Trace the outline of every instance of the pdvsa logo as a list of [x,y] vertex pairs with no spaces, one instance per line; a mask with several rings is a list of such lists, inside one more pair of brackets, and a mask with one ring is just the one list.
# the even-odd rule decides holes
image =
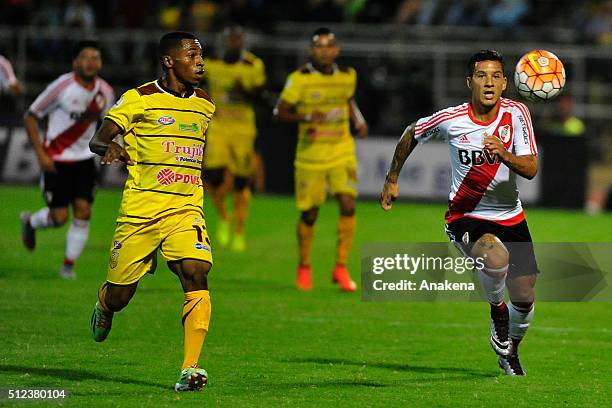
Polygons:
[[163,116],[159,118],[158,118],[157,122],[162,125],[166,126],[175,123],[175,119],[171,116]]
[[192,175],[180,173],[178,173],[168,168],[164,168],[158,172],[157,177],[157,181],[162,185],[166,186],[175,183],[179,183],[196,185],[200,185],[200,177],[196,175]]

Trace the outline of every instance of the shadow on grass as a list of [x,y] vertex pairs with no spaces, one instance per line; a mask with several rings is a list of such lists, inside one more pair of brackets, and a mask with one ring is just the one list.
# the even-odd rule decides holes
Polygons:
[[[286,362],[295,363],[312,363],[326,365],[332,364],[365,367],[389,369],[389,370],[407,372],[429,374],[453,374],[452,378],[473,377],[490,378],[498,376],[499,371],[491,371],[475,370],[467,368],[457,367],[441,367],[421,366],[405,364],[382,363],[378,362],[375,363],[362,361],[353,361],[345,359],[321,358],[306,358],[304,359],[295,359],[285,360]],[[449,380],[449,377],[444,377],[443,380]]]
[[130,384],[149,387],[153,387],[168,390],[173,389],[167,384],[163,384],[135,379],[131,379],[118,377],[114,377],[96,372],[78,369],[57,368],[49,367],[31,367],[12,365],[0,365],[0,372],[23,374],[27,373],[33,376],[38,376],[51,377],[68,380],[75,381],[92,380],[122,384]]

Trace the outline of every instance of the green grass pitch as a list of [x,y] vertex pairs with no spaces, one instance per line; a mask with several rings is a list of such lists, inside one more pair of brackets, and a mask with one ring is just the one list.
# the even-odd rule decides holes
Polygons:
[[[182,359],[182,330],[179,317],[183,298],[178,281],[161,262],[155,275],[144,278],[132,303],[116,317],[108,341],[98,344],[91,339],[89,321],[98,286],[104,279],[120,191],[101,190],[97,195],[88,245],[77,265],[78,280],[65,282],[56,276],[63,257],[65,228],[39,233],[36,253],[27,253],[20,244],[18,216],[21,209],[35,210],[43,204],[36,187],[2,187],[0,191],[2,233],[0,237],[0,388],[66,388],[71,394],[62,404],[77,407],[127,407],[192,405],[237,407],[246,406],[491,406],[520,407],[611,406],[612,309],[605,303],[538,303],[534,322],[522,346],[521,357],[529,376],[521,379],[502,376],[488,342],[488,307],[477,303],[364,303],[357,294],[341,294],[330,282],[335,244],[336,205],[329,203],[322,207],[313,250],[314,292],[302,294],[294,289],[296,211],[291,197],[255,196],[248,225],[248,250],[243,255],[215,249],[215,265],[209,278],[214,313],[200,364],[210,373],[210,384],[203,393],[177,394],[171,390]],[[374,202],[358,202],[358,231],[350,264],[354,277],[358,277],[359,243],[382,241],[445,241],[442,205],[397,203],[392,213],[383,213]],[[578,212],[556,210],[528,209],[528,218],[535,241],[610,241],[612,215],[589,217]],[[208,210],[208,225],[214,236],[215,214]]]

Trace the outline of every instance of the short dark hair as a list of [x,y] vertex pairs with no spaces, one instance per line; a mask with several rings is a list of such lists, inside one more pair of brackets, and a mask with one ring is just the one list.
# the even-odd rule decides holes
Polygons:
[[321,27],[314,31],[311,37],[311,43],[313,44],[317,41],[319,36],[324,35],[328,35],[335,36],[335,35],[329,28],[325,27]]
[[197,40],[197,37],[193,34],[186,32],[178,31],[170,32],[162,36],[159,42],[158,49],[158,53],[160,58],[165,55],[167,55],[180,46],[183,39]]
[[499,61],[502,66],[502,71],[504,68],[504,61],[503,57],[501,53],[495,50],[480,50],[472,55],[468,61],[467,68],[467,76],[472,77],[474,73],[476,63],[482,61]]
[[100,51],[100,45],[98,41],[94,40],[82,40],[74,44],[74,45],[72,49],[72,59],[76,59],[84,48],[93,48],[99,51]]

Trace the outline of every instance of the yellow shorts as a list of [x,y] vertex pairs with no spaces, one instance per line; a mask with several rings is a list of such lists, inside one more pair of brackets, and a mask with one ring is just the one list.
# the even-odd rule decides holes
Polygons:
[[205,222],[200,213],[192,210],[187,210],[167,215],[148,223],[135,223],[121,222],[117,224],[110,251],[107,281],[119,285],[127,285],[136,282],[147,273],[151,273],[155,271],[158,248],[166,261],[175,261],[183,259],[197,259],[212,263],[211,244],[207,232]]
[[316,170],[296,168],[295,173],[295,185],[296,203],[298,210],[305,211],[314,207],[318,207],[325,202],[328,187],[331,195],[346,194],[356,198],[357,194],[357,186],[356,163],[349,162],[326,170]]
[[219,135],[214,135],[213,137],[207,136],[205,158],[205,168],[209,169],[220,168],[227,168],[232,175],[243,177],[249,177],[253,174],[254,166],[254,158],[255,152],[254,148],[255,136],[248,136],[242,135],[232,138],[226,137]]

